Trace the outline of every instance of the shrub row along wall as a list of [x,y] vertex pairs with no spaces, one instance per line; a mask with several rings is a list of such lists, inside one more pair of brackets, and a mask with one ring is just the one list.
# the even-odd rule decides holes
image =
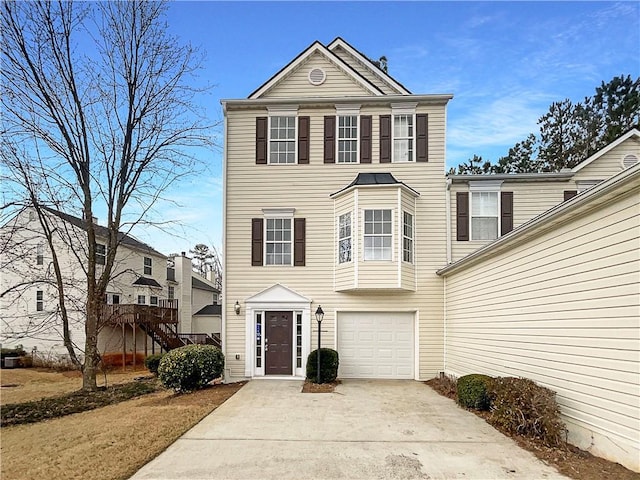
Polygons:
[[593,189],[607,194],[589,192],[549,218],[550,223],[534,225],[488,248],[477,260],[469,259],[440,272],[445,278],[446,308],[446,343],[445,372],[457,376],[473,373],[529,378],[557,392],[557,399],[569,431],[568,441],[595,454],[620,463],[640,472],[640,375],[639,371],[640,345],[639,305],[640,279],[640,191],[638,169],[629,181],[618,181],[609,189]]

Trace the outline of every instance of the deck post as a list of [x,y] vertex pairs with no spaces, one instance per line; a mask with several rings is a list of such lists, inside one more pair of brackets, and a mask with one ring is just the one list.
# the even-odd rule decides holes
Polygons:
[[123,320],[122,325],[123,346],[122,355],[122,369],[123,373],[125,371],[126,359],[126,336],[125,323]]
[[135,320],[132,327],[133,329],[133,369],[135,372],[136,365],[137,345],[137,332],[136,323]]

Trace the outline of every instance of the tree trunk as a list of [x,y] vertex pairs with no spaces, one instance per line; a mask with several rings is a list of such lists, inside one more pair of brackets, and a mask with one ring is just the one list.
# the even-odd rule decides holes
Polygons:
[[93,298],[88,298],[87,305],[87,316],[85,324],[85,332],[86,336],[85,347],[85,358],[82,372],[83,374],[83,382],[82,389],[93,391],[97,390],[96,374],[99,361],[99,357],[97,345],[98,325],[100,304]]

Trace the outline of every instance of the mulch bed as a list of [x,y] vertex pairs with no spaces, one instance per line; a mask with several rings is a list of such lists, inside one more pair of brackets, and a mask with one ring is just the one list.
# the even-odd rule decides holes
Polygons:
[[333,382],[320,384],[314,383],[308,380],[305,380],[302,390],[302,393],[333,393],[336,386],[340,383],[339,379]]
[[[522,448],[534,454],[538,459],[557,468],[560,473],[577,480],[601,480],[605,479],[628,480],[640,480],[640,473],[636,473],[618,464],[593,455],[574,446],[569,444],[559,447],[547,447],[540,440],[511,434],[498,428],[502,433],[510,437]],[[432,379],[424,382],[439,393],[457,402],[457,395],[454,382],[446,377]],[[488,421],[489,413],[475,410],[468,410]]]

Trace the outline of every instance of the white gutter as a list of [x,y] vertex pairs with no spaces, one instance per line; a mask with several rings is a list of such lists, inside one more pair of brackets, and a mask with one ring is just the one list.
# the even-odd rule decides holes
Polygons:
[[[226,112],[227,107],[242,107],[295,104],[298,105],[321,104],[345,104],[345,97],[308,97],[304,98],[296,97],[275,97],[273,98],[247,99],[226,99],[220,100]],[[439,105],[446,104],[449,100],[453,98],[453,94],[424,94],[420,95],[390,95],[368,96],[360,96],[352,97],[354,102],[362,104],[388,104],[394,102],[401,102],[412,101],[424,104],[435,104]]]
[[[222,296],[221,321],[221,340],[224,357],[229,358],[227,349],[226,334],[226,321],[227,299],[227,253],[226,249],[227,243],[226,238],[227,210],[226,212],[227,196],[227,142],[228,138],[227,123],[227,112],[225,102],[222,103],[223,108],[224,124],[223,131],[224,129],[223,162],[223,212],[222,235]],[[230,376],[230,371],[225,367],[224,377],[227,381]]]
[[451,264],[452,260],[452,243],[451,220],[451,193],[450,189],[452,182],[450,178],[447,178],[446,181],[445,205],[446,217],[446,259],[447,265]]

